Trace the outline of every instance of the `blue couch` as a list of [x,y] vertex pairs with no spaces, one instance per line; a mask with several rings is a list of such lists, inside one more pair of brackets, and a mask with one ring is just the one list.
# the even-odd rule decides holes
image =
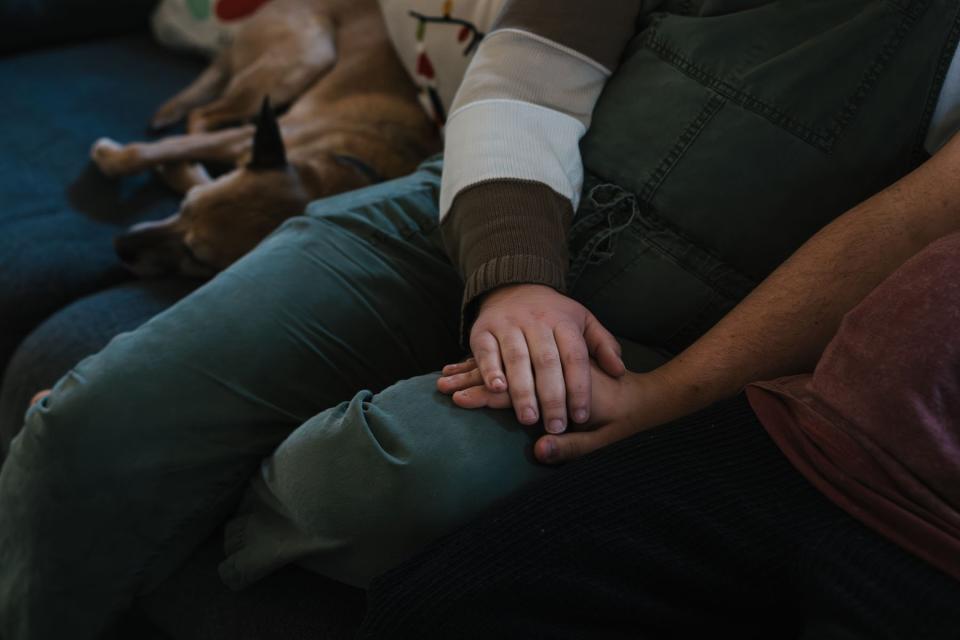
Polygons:
[[[922,139],[932,103],[915,96],[933,97],[940,73],[946,70],[945,42],[957,34],[955,2],[910,3],[911,11],[891,10],[901,3],[819,2],[816,24],[788,18],[787,9],[803,14],[810,4],[800,0],[768,9],[778,15],[777,30],[763,32],[766,45],[730,34],[753,33],[770,0],[673,0],[662,4],[676,11],[636,38],[603,95],[582,148],[589,182],[615,183],[637,197],[639,219],[654,248],[631,257],[630,269],[643,270],[650,289],[632,291],[637,300],[655,301],[657,313],[643,314],[650,324],[638,328],[628,313],[610,327],[637,342],[677,350],[696,337],[816,230],[844,210],[883,188],[923,159]],[[179,281],[136,282],[120,271],[109,242],[117,229],[135,220],[170,213],[177,200],[148,176],[114,183],[99,176],[85,159],[90,143],[101,134],[127,140],[145,135],[144,126],[156,105],[197,72],[201,62],[179,58],[154,46],[145,33],[146,0],[98,0],[97,17],[114,5],[120,8],[107,22],[89,25],[76,6],[94,8],[95,0],[13,0],[0,4],[0,40],[19,47],[0,61],[0,117],[0,367],[7,365],[0,406],[0,446],[16,430],[30,394],[54,381],[79,358],[98,349],[112,334],[136,326],[189,291],[195,283]],[[331,638],[351,636],[363,611],[363,594],[297,569],[287,569],[238,594],[227,591],[215,575],[220,542],[215,535],[178,573],[141,600],[122,637],[149,638],[148,631],[171,638]],[[813,93],[804,81],[766,87],[764,79],[793,77],[794,55],[814,56],[826,81]],[[68,4],[73,21],[57,20],[49,33],[41,28],[44,7]],[[721,64],[692,68],[687,60],[725,51]],[[44,49],[26,50],[30,33],[42,34]],[[604,295],[621,295],[615,287],[605,287]]]
[[[198,283],[183,280],[135,281],[119,266],[110,241],[119,230],[134,222],[162,217],[176,210],[178,198],[151,175],[117,181],[104,178],[88,160],[89,145],[100,135],[128,141],[149,136],[145,126],[157,105],[196,76],[204,61],[175,55],[154,44],[147,30],[147,17],[154,0],[11,0],[0,4],[0,227],[0,461],[33,392],[49,386],[79,359],[100,349],[114,334],[134,328],[193,289]],[[350,638],[363,613],[363,593],[297,569],[286,570],[241,593],[230,592],[220,582],[215,569],[220,557],[220,537],[214,536],[176,575],[141,600],[117,634],[124,638],[251,638]]]

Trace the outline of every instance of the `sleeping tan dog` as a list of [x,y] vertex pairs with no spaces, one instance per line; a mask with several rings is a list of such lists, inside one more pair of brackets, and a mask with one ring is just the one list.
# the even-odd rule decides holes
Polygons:
[[[308,201],[410,173],[423,158],[441,148],[438,132],[419,104],[415,88],[395,54],[376,0],[272,0],[239,28],[233,41],[195,81],[159,109],[152,124],[162,128],[186,118],[188,134],[148,143],[120,144],[101,138],[92,148],[92,159],[106,175],[121,176],[156,168],[174,190],[186,194],[179,212],[163,221],[138,225],[114,240],[118,254],[131,271],[146,276],[172,272],[204,277],[223,269],[251,249],[284,219],[302,213]],[[238,167],[213,181],[200,163],[227,163]],[[291,107],[278,121],[272,112],[272,107]],[[256,125],[244,124],[259,114]]]

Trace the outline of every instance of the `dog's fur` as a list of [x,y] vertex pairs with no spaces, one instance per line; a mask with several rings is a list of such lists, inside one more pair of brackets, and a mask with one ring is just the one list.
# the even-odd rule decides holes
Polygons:
[[[186,118],[188,134],[169,137],[156,142],[121,145],[103,138],[92,149],[93,160],[107,176],[125,175],[156,168],[173,188],[186,194],[179,212],[163,221],[136,226],[115,240],[117,251],[124,263],[140,276],[171,272],[207,277],[236,261],[286,218],[302,213],[308,201],[409,173],[421,160],[441,147],[438,131],[420,106],[414,86],[394,52],[376,0],[271,0],[238,30],[233,41],[193,83],[159,109],[152,124],[162,128]],[[213,181],[199,162],[235,164],[237,168]],[[278,107],[292,105],[277,124],[265,95]],[[245,124],[261,111],[258,125]]]

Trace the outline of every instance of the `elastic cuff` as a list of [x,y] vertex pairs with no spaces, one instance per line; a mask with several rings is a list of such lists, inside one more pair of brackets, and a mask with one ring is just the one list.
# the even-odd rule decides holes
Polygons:
[[464,347],[468,346],[468,336],[475,314],[475,303],[480,296],[497,287],[508,284],[532,283],[550,286],[562,292],[565,286],[565,276],[568,266],[567,231],[573,211],[571,201],[541,183],[512,179],[500,179],[481,182],[465,189],[457,195],[450,210],[441,225],[445,245],[452,259],[464,275],[465,289],[462,308],[461,337]]
[[486,293],[501,286],[512,284],[540,284],[552,287],[561,293],[565,292],[565,283],[566,265],[562,266],[536,255],[511,255],[497,257],[482,264],[466,278],[465,287],[461,310],[461,342],[465,348],[469,348],[469,333],[476,316],[479,299]]

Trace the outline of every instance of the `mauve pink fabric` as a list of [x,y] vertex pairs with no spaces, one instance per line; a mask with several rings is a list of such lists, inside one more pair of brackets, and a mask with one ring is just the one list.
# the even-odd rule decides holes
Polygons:
[[960,580],[960,234],[955,234],[931,244],[887,279],[844,319],[812,375],[799,375],[748,386],[747,395],[762,424],[795,466],[831,500],[870,527]]

